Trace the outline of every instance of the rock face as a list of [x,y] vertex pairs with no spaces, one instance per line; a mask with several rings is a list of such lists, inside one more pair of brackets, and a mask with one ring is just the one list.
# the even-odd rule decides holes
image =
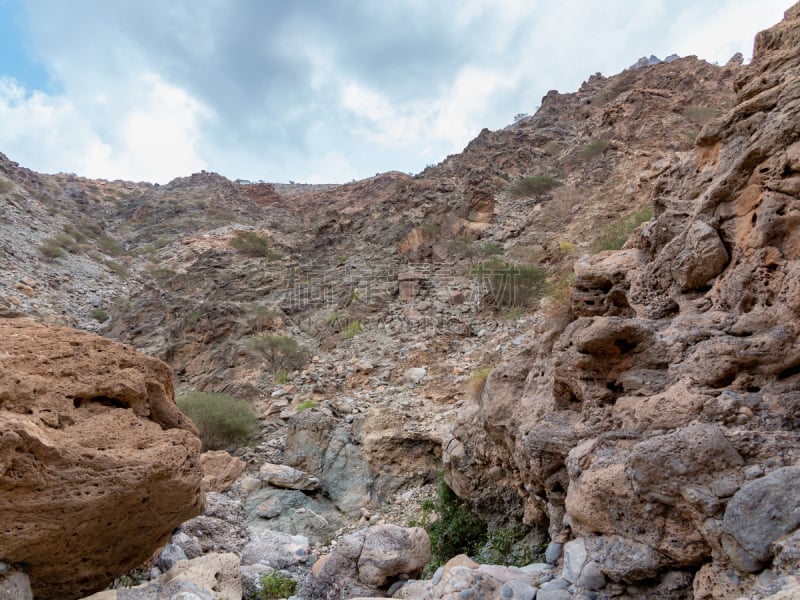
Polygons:
[[200,443],[194,426],[174,405],[171,371],[164,363],[92,334],[59,327],[42,326],[24,319],[0,319],[0,560],[13,564],[25,564],[36,598],[75,598],[103,588],[115,577],[144,562],[179,523],[201,512],[204,502],[201,490]]
[[[584,562],[615,583],[628,584],[674,572],[675,598],[691,594],[690,578],[706,563],[704,576],[733,567],[740,574],[731,588],[721,584],[694,585],[709,597],[748,593],[755,574],[771,563],[777,541],[800,527],[796,500],[800,413],[800,145],[795,125],[800,117],[800,7],[789,9],[785,21],[757,37],[755,59],[735,78],[736,103],[728,113],[707,124],[697,139],[697,147],[665,170],[652,195],[657,217],[634,233],[622,251],[586,257],[578,264],[569,325],[556,327],[543,322],[515,355],[506,357],[490,376],[483,392],[453,430],[445,454],[447,477],[456,491],[481,507],[503,500],[500,492],[486,486],[488,472],[502,473],[501,486],[516,491],[524,502],[527,521],[546,524],[555,543],[579,538]],[[570,578],[582,576],[570,547]]]
[[361,596],[374,596],[379,588],[386,587],[395,579],[418,576],[430,557],[430,541],[424,529],[418,527],[404,528],[393,525],[379,525],[357,531],[342,538],[332,553],[317,561],[301,592],[301,597],[310,599],[330,597],[332,593],[346,594],[346,597]]

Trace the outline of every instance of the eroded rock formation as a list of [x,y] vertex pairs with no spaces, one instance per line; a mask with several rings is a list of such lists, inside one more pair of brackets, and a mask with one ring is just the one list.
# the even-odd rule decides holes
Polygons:
[[167,539],[174,527],[202,511],[204,500],[201,483],[200,442],[193,424],[174,405],[171,370],[163,362],[139,354],[130,348],[92,334],[61,327],[49,327],[23,319],[0,319],[0,561],[25,567],[36,598],[76,598],[100,589],[117,576],[143,563]]
[[[800,184],[800,6],[793,7],[781,24],[757,36],[755,59],[735,80],[736,106],[702,130],[695,151],[683,153],[665,171],[652,196],[657,216],[636,233],[621,252],[586,257],[575,268],[577,279],[571,305],[572,320],[563,330],[543,322],[524,348],[508,358],[491,374],[483,393],[454,429],[445,456],[448,478],[458,493],[486,507],[498,493],[485,482],[495,480],[522,496],[528,521],[546,523],[555,542],[582,539],[585,561],[595,561],[601,572],[613,582],[682,580],[672,596],[704,598],[747,593],[755,574],[771,564],[780,540],[800,527],[800,512],[786,491],[797,488],[800,405]],[[719,583],[731,566],[739,575],[732,586]]]

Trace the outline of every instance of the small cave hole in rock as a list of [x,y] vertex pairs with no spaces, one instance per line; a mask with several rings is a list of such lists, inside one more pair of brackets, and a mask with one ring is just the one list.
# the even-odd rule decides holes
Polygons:
[[638,342],[630,342],[624,339],[618,339],[614,341],[614,345],[618,348],[621,354],[625,354],[630,352],[638,346]]
[[781,380],[789,378],[796,375],[800,374],[800,363],[798,363],[781,371],[778,375],[778,379]]
[[80,408],[88,406],[92,404],[97,404],[109,407],[126,409],[129,408],[129,404],[125,401],[105,396],[97,396],[89,398],[73,398],[73,406],[76,408]]

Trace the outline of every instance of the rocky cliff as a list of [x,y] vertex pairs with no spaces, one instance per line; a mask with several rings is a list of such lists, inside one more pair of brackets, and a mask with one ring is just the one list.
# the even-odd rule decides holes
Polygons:
[[[457,559],[432,580],[403,585],[396,598],[494,597],[541,598],[719,598],[788,592],[796,575],[800,348],[798,341],[797,195],[800,191],[800,135],[796,134],[800,33],[797,6],[781,24],[757,36],[754,63],[715,66],[693,57],[640,66],[611,77],[594,74],[574,93],[549,92],[537,113],[498,131],[483,131],[465,150],[413,176],[393,171],[347,185],[321,186],[236,182],[205,171],[161,185],[35,174],[0,155],[0,311],[98,331],[166,362],[174,371],[178,391],[226,392],[247,399],[259,415],[259,431],[237,454],[222,493],[211,493],[206,513],[184,523],[152,565],[170,591],[180,557],[201,561],[209,551],[228,551],[214,568],[237,588],[239,562],[246,594],[270,568],[287,568],[300,580],[317,553],[322,577],[306,586],[312,598],[351,589],[382,594],[419,569],[415,558],[386,553],[386,579],[361,576],[358,526],[416,521],[440,468],[452,488],[499,531],[524,523],[549,532],[548,562],[521,572]],[[9,339],[29,343],[25,361],[9,350],[9,364],[33,382],[22,400],[10,375],[0,381],[2,406],[15,426],[7,457],[53,453],[40,471],[69,490],[84,468],[150,482],[130,497],[173,516],[151,538],[198,512],[196,443],[171,402],[173,384],[163,364],[85,335],[8,318]],[[130,548],[98,538],[121,553],[63,578],[56,565],[75,548],[62,539],[16,545],[13,562],[30,564],[36,595],[57,595],[54,580],[74,595],[108,579],[112,571],[144,562],[151,547],[132,536]],[[265,335],[289,337],[303,347],[302,359],[284,368],[254,343]],[[87,511],[103,514],[105,499],[75,488]],[[13,485],[0,497],[11,522],[20,516]],[[158,487],[174,478],[187,506]],[[146,454],[134,467],[122,460],[134,446]],[[129,433],[121,441],[105,439],[112,426]],[[143,517],[124,501],[130,525]],[[45,512],[50,509],[35,486],[30,492]],[[526,540],[531,550],[542,541],[533,531]]]
[[26,571],[36,598],[77,598],[105,587],[116,577],[141,564],[167,540],[174,527],[202,511],[204,504],[196,427],[174,405],[171,371],[165,364],[98,336],[61,327],[49,327],[23,319],[0,319],[0,560]]
[[732,597],[749,594],[758,573],[772,564],[778,541],[798,528],[798,418],[800,414],[800,345],[798,341],[800,266],[798,250],[798,129],[800,8],[794,7],[781,24],[757,36],[754,61],[734,79],[735,106],[703,128],[693,151],[674,156],[650,196],[657,215],[630,239],[622,251],[585,257],[576,263],[571,305],[572,321],[562,328],[543,321],[517,354],[506,356],[489,378],[484,391],[454,429],[445,454],[449,480],[460,494],[489,507],[496,485],[515,489],[524,501],[527,520],[547,524],[553,540],[582,550],[582,564],[592,560],[615,586],[648,579],[651,597]]

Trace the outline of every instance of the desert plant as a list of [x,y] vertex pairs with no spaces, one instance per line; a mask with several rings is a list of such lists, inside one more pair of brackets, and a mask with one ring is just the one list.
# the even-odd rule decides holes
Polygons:
[[350,321],[342,334],[342,338],[346,340],[351,339],[360,333],[363,329],[362,323],[358,320]]
[[286,336],[266,334],[260,334],[246,340],[246,345],[250,350],[264,358],[270,365],[275,372],[282,370],[293,370],[302,366],[308,357],[308,353],[306,349],[298,344],[296,340],[290,336]]
[[623,247],[629,236],[638,226],[652,218],[654,213],[652,207],[648,206],[631,214],[624,218],[615,221],[605,228],[600,238],[598,238],[592,246],[592,251],[597,252],[608,250],[617,250]]
[[316,407],[317,403],[312,399],[306,399],[299,403],[296,408],[296,412],[300,412],[306,410]]
[[514,182],[509,188],[509,193],[514,197],[537,196],[544,194],[555,188],[563,185],[563,183],[553,177],[541,175],[537,175],[523,178]]
[[535,561],[543,553],[541,548],[534,549],[529,542],[530,529],[520,525],[493,529],[487,533],[485,542],[479,550],[476,558],[482,563],[506,565],[521,567]]
[[718,109],[708,106],[692,106],[684,110],[683,114],[690,120],[699,125],[702,125],[709,122],[715,118],[719,113]]
[[98,322],[103,323],[110,318],[109,314],[104,310],[99,308],[95,308],[90,311],[90,316]]
[[262,576],[260,581],[261,587],[261,600],[278,600],[283,598],[287,598],[294,595],[296,591],[297,583],[288,573],[276,570]]
[[247,401],[225,394],[194,391],[180,395],[177,400],[177,404],[181,411],[194,421],[199,430],[204,450],[214,450],[225,449],[238,444],[243,444],[256,432],[258,425],[258,419]]
[[547,272],[541,268],[515,263],[510,263],[496,258],[483,262],[469,270],[469,275],[480,280],[486,287],[488,303],[496,308],[524,306],[539,298],[543,290]]
[[558,246],[560,251],[564,254],[570,254],[574,251],[576,246],[572,241],[563,240],[558,242]]
[[98,247],[105,253],[112,256],[120,256],[126,253],[125,249],[115,240],[109,236],[103,235],[97,241]]
[[275,253],[270,250],[268,239],[253,232],[238,232],[235,237],[229,239],[229,245],[239,252],[247,256],[268,258],[270,260],[275,260],[281,257],[280,253]]
[[589,160],[603,153],[609,145],[609,140],[605,138],[598,138],[591,141],[576,153],[576,158],[580,160]]
[[0,180],[0,194],[6,194],[12,190],[14,186],[13,185],[11,181],[5,180]]
[[273,380],[275,384],[279,385],[283,385],[288,383],[291,379],[289,372],[285,370],[280,370],[275,373]]
[[39,252],[47,258],[52,260],[64,256],[65,253],[58,243],[51,239],[45,239],[38,247]]
[[470,510],[465,501],[459,498],[440,474],[438,494],[433,506],[436,516],[432,520],[428,515],[423,515],[424,521],[423,525],[428,532],[431,544],[431,558],[424,571],[424,575],[430,576],[440,566],[454,556],[461,554],[474,555],[486,540],[487,524]]
[[492,367],[481,367],[474,370],[473,371],[467,381],[467,387],[473,397],[477,397],[482,393],[489,375],[493,371]]

